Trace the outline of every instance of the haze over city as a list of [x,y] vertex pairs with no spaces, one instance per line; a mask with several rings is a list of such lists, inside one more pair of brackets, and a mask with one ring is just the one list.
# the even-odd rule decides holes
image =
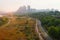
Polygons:
[[60,40],[60,1],[58,0],[0,0],[0,40]]
[[59,0],[0,0],[0,11],[9,12],[18,10],[20,7],[26,5],[24,6],[30,5],[32,7],[30,8],[41,9],[53,9],[51,8],[60,10],[60,4],[59,6],[60,2]]

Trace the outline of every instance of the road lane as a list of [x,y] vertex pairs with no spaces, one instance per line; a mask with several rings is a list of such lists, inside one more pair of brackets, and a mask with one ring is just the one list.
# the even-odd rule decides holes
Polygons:
[[39,20],[35,20],[38,21],[35,23],[39,26],[36,27],[39,27],[41,33],[44,40],[52,40],[52,39],[45,31],[41,25],[41,22]]
[[37,34],[38,32],[39,40],[44,40],[41,35],[41,34],[38,29],[38,28],[37,24],[38,26],[37,21],[36,19],[36,27],[35,27]]

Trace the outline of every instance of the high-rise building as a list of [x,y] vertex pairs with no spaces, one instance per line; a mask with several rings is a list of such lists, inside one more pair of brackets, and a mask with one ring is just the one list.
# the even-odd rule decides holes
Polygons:
[[17,11],[19,13],[25,13],[26,11],[26,6],[24,6],[20,7]]
[[27,8],[27,12],[30,12],[31,10],[30,5],[28,5]]

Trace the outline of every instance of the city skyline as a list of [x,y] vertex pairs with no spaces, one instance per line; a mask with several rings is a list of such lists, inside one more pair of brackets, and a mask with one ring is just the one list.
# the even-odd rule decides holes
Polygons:
[[35,0],[0,0],[0,11],[2,11],[9,12],[18,10],[20,7],[26,5],[24,6],[30,5],[32,7],[30,8],[41,9],[56,9],[60,10],[60,5],[58,4],[60,4],[59,0],[37,0],[39,1]]

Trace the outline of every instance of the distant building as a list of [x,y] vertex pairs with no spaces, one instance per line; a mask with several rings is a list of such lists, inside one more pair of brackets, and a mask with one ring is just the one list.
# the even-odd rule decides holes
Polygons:
[[25,13],[26,11],[26,6],[24,6],[20,7],[17,11],[17,13]]
[[31,5],[27,5],[27,7],[25,6],[20,7],[17,11],[16,13],[20,14],[29,13],[40,12],[45,12],[54,11],[54,9],[49,10],[51,9],[41,9],[37,10],[39,9],[34,9],[29,6]]
[[30,6],[28,4],[27,9],[27,11],[30,12],[31,10]]

